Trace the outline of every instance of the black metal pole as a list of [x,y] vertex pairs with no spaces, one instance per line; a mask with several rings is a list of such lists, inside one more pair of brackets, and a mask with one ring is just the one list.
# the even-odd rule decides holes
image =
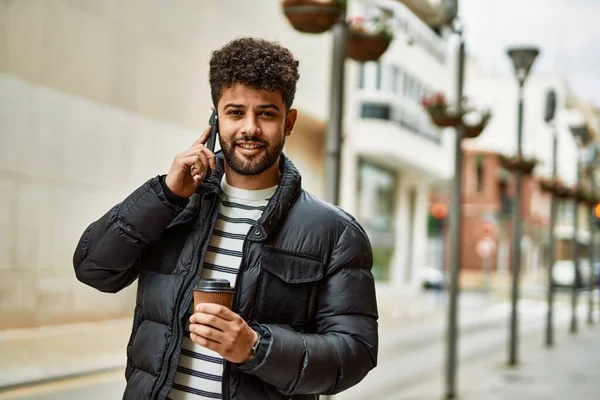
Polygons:
[[[593,315],[594,309],[594,297],[595,277],[594,268],[595,256],[594,251],[595,225],[594,206],[588,204],[589,214],[589,247],[588,251],[589,257],[589,263],[590,269],[588,283],[588,311],[587,322],[590,326],[594,324],[594,319]],[[594,196],[596,192],[595,177],[595,168],[591,165],[590,172],[591,192]]]
[[[515,174],[515,182],[516,190],[515,201],[513,207],[512,267],[512,291],[511,306],[510,329],[509,352],[509,365],[514,366],[518,364],[518,308],[521,258],[521,233],[522,228],[521,219],[522,176],[522,173],[519,169]],[[521,81],[519,85],[518,96],[518,124],[517,147],[517,155],[522,156],[523,103],[523,82]]]
[[331,77],[330,106],[329,120],[326,140],[325,181],[325,191],[326,201],[336,205],[339,205],[339,199],[341,146],[343,126],[344,100],[345,62],[346,57],[347,37],[346,13],[344,9],[339,21],[333,28],[333,51]]
[[[577,311],[578,293],[578,287],[579,263],[579,245],[578,238],[579,222],[578,213],[579,203],[577,199],[574,199],[573,204],[574,207],[573,220],[572,256],[573,259],[574,275],[571,291],[571,310],[570,331],[571,335],[577,333],[578,329]],[[577,174],[576,183],[577,187],[580,187],[581,179],[581,162],[578,154],[577,161]]]
[[[547,303],[546,340],[546,346],[549,347],[553,346],[554,342],[553,311],[554,295],[553,269],[556,258],[555,237],[555,230],[557,215],[558,198],[552,192],[551,203],[550,228],[549,259],[548,274]],[[553,150],[552,183],[556,182],[557,174],[557,151],[558,143],[556,127],[553,126]]]
[[[456,128],[456,137],[454,154],[455,158],[455,171],[450,218],[451,227],[450,250],[451,248],[448,317],[446,365],[446,399],[454,399],[456,395],[457,353],[457,310],[459,290],[458,279],[461,257],[462,195],[462,161],[463,157],[461,145],[463,134],[463,127],[460,123]],[[463,86],[464,80],[464,67],[465,45],[461,29],[457,29],[459,40],[457,79],[457,106],[460,113],[462,109]]]
[[[345,66],[347,43],[346,9],[345,6],[338,22],[333,29],[333,43],[331,75],[329,118],[326,141],[325,178],[325,199],[332,204],[339,205],[339,192],[341,173],[341,146],[343,131],[344,97],[345,71]],[[324,395],[320,397],[324,400],[333,399],[333,396]]]

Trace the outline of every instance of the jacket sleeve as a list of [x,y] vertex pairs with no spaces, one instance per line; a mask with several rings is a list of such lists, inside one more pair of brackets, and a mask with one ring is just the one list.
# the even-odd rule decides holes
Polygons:
[[326,278],[319,290],[316,334],[302,334],[280,325],[253,325],[262,336],[257,357],[238,367],[242,370],[274,386],[284,395],[315,394],[335,394],[352,387],[362,380],[377,363],[378,335],[378,316],[374,280],[371,272],[372,264],[372,249],[365,233],[355,220],[347,225],[332,254]]
[[116,293],[131,284],[138,276],[140,259],[143,250],[147,244],[157,240],[162,232],[181,211],[183,207],[172,203],[167,199],[159,177],[151,179],[131,194],[121,203],[115,206],[99,219],[91,224],[84,232],[75,250],[73,261],[76,277],[82,282],[103,292]]

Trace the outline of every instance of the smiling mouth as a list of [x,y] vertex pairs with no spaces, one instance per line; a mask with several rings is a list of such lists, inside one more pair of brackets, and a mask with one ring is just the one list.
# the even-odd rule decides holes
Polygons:
[[263,147],[260,145],[236,145],[244,149],[257,149]]
[[254,142],[247,142],[243,143],[236,143],[236,147],[238,147],[245,150],[256,150],[264,147],[264,145],[260,143]]

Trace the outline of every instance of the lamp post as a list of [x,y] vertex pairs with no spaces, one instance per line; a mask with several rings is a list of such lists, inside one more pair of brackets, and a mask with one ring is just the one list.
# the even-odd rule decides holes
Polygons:
[[[588,252],[589,256],[590,274],[588,282],[588,311],[587,322],[590,326],[594,324],[594,319],[593,315],[594,309],[594,290],[596,281],[595,272],[595,217],[595,205],[588,204],[589,220],[589,250]],[[589,172],[591,191],[592,196],[596,196],[596,166],[598,151],[595,142],[592,149],[593,153],[590,157]]]
[[[454,153],[454,177],[450,218],[451,235],[450,240],[450,264],[448,294],[448,317],[446,359],[446,399],[454,399],[456,395],[457,349],[457,333],[458,327],[457,316],[458,296],[459,292],[458,277],[461,260],[462,214],[462,178],[463,156],[461,144],[464,133],[464,125],[459,123],[456,127],[456,135]],[[462,113],[462,104],[464,81],[464,72],[465,44],[462,27],[459,21],[455,20],[454,31],[457,35],[459,40],[458,55],[457,78],[456,82],[457,86],[457,104],[458,112]]]
[[[551,347],[554,343],[553,316],[554,291],[553,276],[553,268],[556,258],[555,235],[555,230],[557,213],[558,200],[553,192],[551,195],[550,228],[549,253],[548,278],[547,299],[547,310],[546,331],[545,342],[547,347]],[[557,130],[554,121],[556,106],[556,93],[552,90],[547,93],[546,111],[545,120],[551,124],[553,141],[552,152],[552,182],[555,183],[557,176],[557,155],[558,143]]]
[[[513,280],[511,306],[510,330],[509,353],[509,366],[515,366],[518,362],[517,354],[518,328],[517,308],[519,295],[519,281],[521,257],[521,231],[522,229],[520,216],[521,212],[522,182],[522,171],[518,170],[515,175],[516,192],[513,210],[512,261],[512,276]],[[539,53],[538,48],[528,47],[510,48],[507,53],[512,60],[519,85],[518,92],[518,113],[517,136],[517,156],[522,157],[523,104],[523,87],[532,66]]]
[[[571,310],[570,331],[571,335],[577,333],[578,329],[577,309],[578,301],[579,283],[577,278],[582,276],[581,274],[579,258],[579,243],[578,239],[579,221],[579,202],[577,198],[574,201],[572,250],[572,254],[574,270],[574,276],[571,291]],[[571,126],[570,129],[576,143],[578,151],[578,155],[576,159],[577,165],[576,187],[580,189],[582,181],[584,158],[584,144],[587,134],[587,130],[586,126]]]
[[325,197],[327,201],[335,205],[339,205],[339,193],[341,146],[343,125],[344,101],[345,61],[346,55],[347,39],[346,11],[345,6],[338,22],[333,29],[333,43],[330,92],[329,119],[326,138],[326,146],[325,169],[326,178]]

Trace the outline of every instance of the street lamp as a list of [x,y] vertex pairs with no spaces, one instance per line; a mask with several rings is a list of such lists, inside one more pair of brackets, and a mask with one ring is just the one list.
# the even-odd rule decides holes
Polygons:
[[[589,242],[589,260],[590,270],[588,284],[588,313],[587,322],[590,326],[594,324],[594,319],[593,315],[594,309],[594,289],[596,284],[595,267],[595,233],[596,227],[595,218],[596,220],[595,212],[596,205],[588,204],[589,220],[589,233],[590,237]],[[596,194],[596,180],[598,157],[598,148],[596,143],[592,143],[591,152],[589,156],[588,170],[592,197],[595,198]]]
[[[571,292],[571,310],[570,333],[575,334],[578,330],[577,312],[578,294],[578,282],[577,277],[580,276],[579,249],[578,235],[579,225],[578,210],[579,212],[579,202],[577,198],[574,201],[572,250],[572,254],[574,270],[574,277]],[[582,178],[582,165],[584,162],[584,145],[587,135],[587,130],[586,126],[571,126],[570,129],[576,143],[578,151],[578,155],[576,159],[577,165],[576,187],[580,189]]]
[[[512,269],[513,284],[512,287],[512,301],[510,327],[509,365],[513,366],[517,364],[517,332],[518,328],[517,309],[517,304],[519,296],[519,281],[521,257],[521,231],[522,229],[520,216],[521,212],[522,182],[522,171],[518,170],[515,174],[516,191],[513,214]],[[540,52],[537,48],[529,47],[518,47],[507,50],[508,55],[512,60],[517,78],[519,83],[518,96],[517,157],[522,157],[523,102],[523,87],[534,61]]]
[[[454,177],[450,217],[450,226],[451,230],[450,245],[451,250],[450,259],[448,295],[448,318],[446,360],[446,390],[445,399],[456,399],[456,382],[458,351],[457,345],[458,339],[458,298],[459,290],[458,279],[461,260],[462,214],[462,183],[463,155],[461,143],[464,136],[464,125],[461,123],[456,126],[456,137],[454,145]],[[455,17],[453,29],[459,40],[458,51],[456,85],[456,102],[459,114],[462,112],[465,66],[465,43],[462,24],[459,19]]]
[[[547,300],[547,309],[546,332],[545,342],[547,347],[551,347],[554,343],[553,316],[554,291],[553,276],[553,269],[556,258],[555,235],[555,230],[557,215],[558,200],[555,194],[551,193],[550,227],[549,254],[548,277]],[[551,125],[553,138],[552,155],[552,182],[556,185],[557,177],[557,159],[558,137],[555,118],[556,106],[556,94],[553,89],[547,93],[546,106],[545,121]]]

